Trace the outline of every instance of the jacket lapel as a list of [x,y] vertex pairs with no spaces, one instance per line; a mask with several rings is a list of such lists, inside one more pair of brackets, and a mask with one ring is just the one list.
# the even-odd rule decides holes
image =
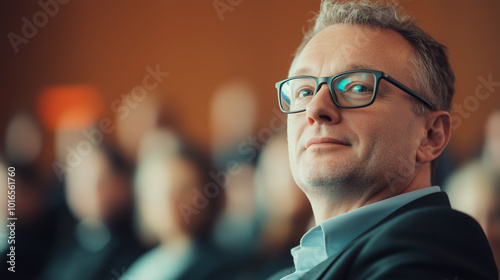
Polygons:
[[380,225],[393,218],[403,213],[411,210],[420,208],[425,207],[430,207],[434,206],[451,208],[449,200],[446,193],[442,192],[437,192],[424,196],[413,201],[401,207],[382,220],[374,226],[363,233],[356,238],[347,245],[340,251],[338,253],[331,256],[310,270],[301,277],[300,280],[306,280],[319,279],[323,276],[330,266],[332,266],[339,256],[345,252],[352,246],[362,237],[369,232]]

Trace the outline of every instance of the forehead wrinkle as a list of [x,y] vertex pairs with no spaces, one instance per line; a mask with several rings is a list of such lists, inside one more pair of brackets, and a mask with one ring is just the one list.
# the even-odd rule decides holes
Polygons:
[[[321,69],[321,73],[328,73],[327,76],[332,76],[343,72],[357,70],[378,70],[373,66],[369,64],[363,63],[351,63],[347,65],[339,67],[339,65],[335,63],[330,63],[330,69],[326,71],[322,70]],[[298,76],[305,75],[314,76],[312,68],[308,67],[309,66],[305,66],[293,71],[291,76]],[[323,62],[323,69],[327,62],[325,59]]]

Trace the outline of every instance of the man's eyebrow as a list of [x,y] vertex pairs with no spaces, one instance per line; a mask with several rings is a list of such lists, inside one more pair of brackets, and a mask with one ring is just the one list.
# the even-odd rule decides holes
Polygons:
[[[374,67],[368,64],[358,63],[354,63],[346,66],[342,68],[343,70],[339,72],[335,73],[330,73],[330,75],[335,75],[340,73],[343,72],[355,70],[376,70]],[[297,76],[308,75],[312,75],[313,72],[311,68],[307,67],[303,67],[294,71],[290,76],[290,77]]]

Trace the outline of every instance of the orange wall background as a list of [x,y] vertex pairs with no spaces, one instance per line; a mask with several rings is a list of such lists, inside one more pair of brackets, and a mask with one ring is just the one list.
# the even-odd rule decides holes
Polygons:
[[[73,0],[59,5],[57,10],[26,44],[19,44],[17,55],[7,35],[12,32],[21,36],[24,17],[33,23],[33,16],[43,8],[35,1],[1,1],[0,8],[2,23],[0,28],[0,91],[2,98],[0,104],[0,144],[4,141],[7,122],[14,113],[24,110],[36,113],[36,101],[41,90],[52,85],[89,84],[97,88],[103,99],[103,115],[112,117],[111,103],[141,83],[148,65],[170,73],[160,85],[158,97],[167,114],[169,121],[199,145],[208,149],[210,139],[209,104],[214,91],[223,83],[232,79],[244,80],[254,85],[258,93],[258,121],[255,133],[268,126],[277,102],[274,83],[285,78],[292,55],[301,40],[303,29],[309,26],[306,22],[319,7],[320,1],[262,0],[166,0],[124,1]],[[481,83],[481,77],[500,83],[500,0],[400,0],[402,6],[419,20],[421,27],[442,43],[448,46],[452,66],[457,77],[455,104],[465,106],[467,115],[454,114],[463,121],[453,133],[450,149],[456,161],[461,162],[477,153],[482,143],[484,123],[489,113],[500,105],[500,86],[494,86],[486,99],[474,103],[475,90]],[[220,15],[213,5],[222,3],[231,8]],[[45,132],[47,154],[50,149],[51,132]]]

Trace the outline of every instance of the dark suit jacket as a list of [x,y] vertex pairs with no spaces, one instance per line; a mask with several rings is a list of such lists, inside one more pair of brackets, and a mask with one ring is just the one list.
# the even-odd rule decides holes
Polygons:
[[[347,245],[343,250],[319,264],[304,275],[301,279],[370,280],[466,280],[498,279],[498,273],[489,244],[482,230],[476,221],[467,215],[451,209],[447,196],[443,191],[422,197],[400,208]],[[293,272],[292,268],[275,275],[269,279],[278,279]]]

